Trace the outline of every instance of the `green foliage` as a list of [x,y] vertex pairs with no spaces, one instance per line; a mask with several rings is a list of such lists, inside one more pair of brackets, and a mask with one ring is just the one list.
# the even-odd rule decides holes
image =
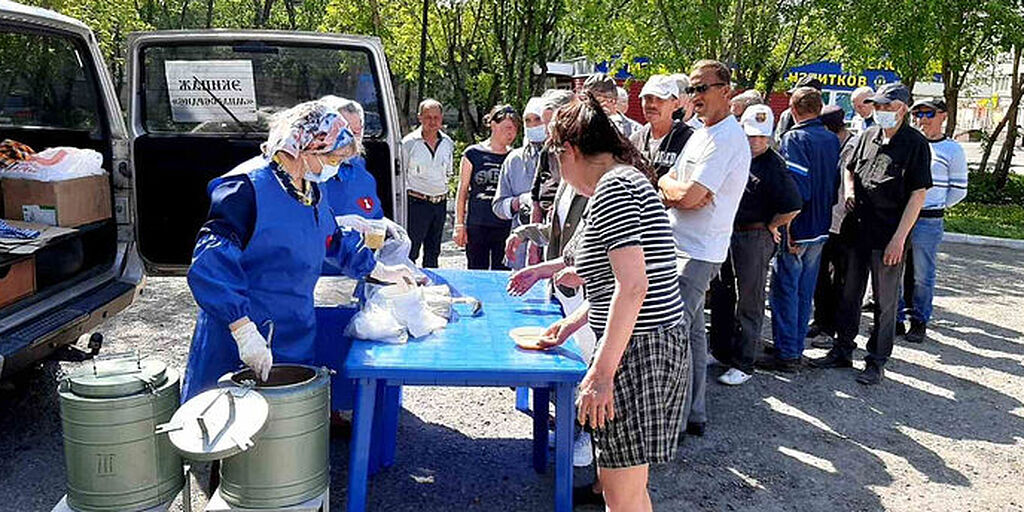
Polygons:
[[1024,206],[1016,205],[987,205],[975,203],[961,203],[946,213],[945,228],[949,232],[1017,239],[1024,239]]
[[992,173],[976,171],[970,172],[968,184],[968,194],[965,200],[972,203],[991,205],[1009,205],[1024,206],[1024,175],[1010,174],[1004,188],[999,188],[996,178]]

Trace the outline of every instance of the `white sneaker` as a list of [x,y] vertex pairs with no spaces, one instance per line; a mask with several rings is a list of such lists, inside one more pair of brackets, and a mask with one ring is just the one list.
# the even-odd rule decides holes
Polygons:
[[725,385],[733,386],[737,386],[741,385],[750,379],[752,375],[746,373],[736,368],[731,368],[718,378],[718,382]]
[[573,447],[573,465],[576,467],[585,467],[591,465],[593,462],[593,455],[591,438],[590,433],[582,432],[579,437],[575,440]]

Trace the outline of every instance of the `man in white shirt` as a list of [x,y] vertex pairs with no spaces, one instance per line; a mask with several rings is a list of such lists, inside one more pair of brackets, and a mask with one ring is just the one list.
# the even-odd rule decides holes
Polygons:
[[681,289],[686,317],[689,322],[689,338],[693,372],[688,406],[687,432],[693,435],[703,435],[707,420],[705,398],[706,374],[708,351],[704,319],[704,297],[711,279],[716,275],[728,252],[736,213],[748,179],[751,155],[745,132],[730,111],[731,73],[726,65],[718,61],[701,60],[694,65],[685,92],[695,111],[704,121],[704,126],[694,132],[672,170],[659,181],[675,236]]
[[420,127],[403,138],[401,148],[402,168],[406,170],[408,234],[411,240],[410,259],[416,262],[422,246],[423,252],[422,268],[437,268],[442,235],[446,219],[446,201],[448,190],[448,177],[453,168],[454,141],[442,132],[443,110],[441,103],[432,99],[426,99],[419,105],[418,116]]
[[853,120],[853,128],[856,133],[861,133],[874,124],[873,116],[874,110],[872,105],[867,100],[874,95],[874,91],[871,87],[863,86],[854,90],[851,94],[851,102],[856,114]]
[[968,169],[964,151],[957,141],[945,137],[943,127],[948,115],[945,101],[941,99],[918,100],[911,108],[911,112],[919,128],[930,144],[932,187],[926,192],[925,201],[909,238],[910,256],[904,275],[904,289],[897,312],[897,332],[907,317],[910,316],[910,328],[906,333],[905,340],[914,343],[924,342],[926,335],[926,328],[932,314],[938,248],[942,240],[944,231],[944,212],[964,199],[967,195]]
[[619,128],[621,133],[628,139],[634,134],[639,131],[642,125],[636,121],[630,118],[626,115],[629,108],[629,94],[627,90],[621,87],[617,87],[617,101],[616,112],[612,119],[614,124]]

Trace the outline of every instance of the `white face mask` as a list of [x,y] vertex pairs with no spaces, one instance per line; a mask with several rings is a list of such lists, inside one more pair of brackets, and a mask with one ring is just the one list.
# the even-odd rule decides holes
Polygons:
[[325,163],[322,163],[320,174],[313,173],[310,169],[307,162],[306,164],[306,171],[304,175],[305,180],[315,183],[323,183],[327,181],[338,174],[340,166],[338,165],[329,165]]
[[890,129],[895,128],[898,124],[898,114],[894,111],[886,111],[876,110],[873,117],[876,123],[878,123],[881,128],[886,129]]
[[545,141],[547,137],[547,131],[545,126],[543,124],[533,127],[527,127],[525,130],[525,135],[527,140],[532,143],[541,143]]

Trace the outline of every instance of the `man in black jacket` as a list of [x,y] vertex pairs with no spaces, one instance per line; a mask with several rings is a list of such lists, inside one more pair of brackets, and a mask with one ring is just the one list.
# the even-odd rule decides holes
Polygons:
[[680,92],[674,79],[664,75],[654,75],[645,84],[640,94],[647,123],[644,127],[634,133],[630,140],[651,163],[659,177],[665,174],[672,168],[693,132],[691,128],[682,121],[674,120],[672,116]]

